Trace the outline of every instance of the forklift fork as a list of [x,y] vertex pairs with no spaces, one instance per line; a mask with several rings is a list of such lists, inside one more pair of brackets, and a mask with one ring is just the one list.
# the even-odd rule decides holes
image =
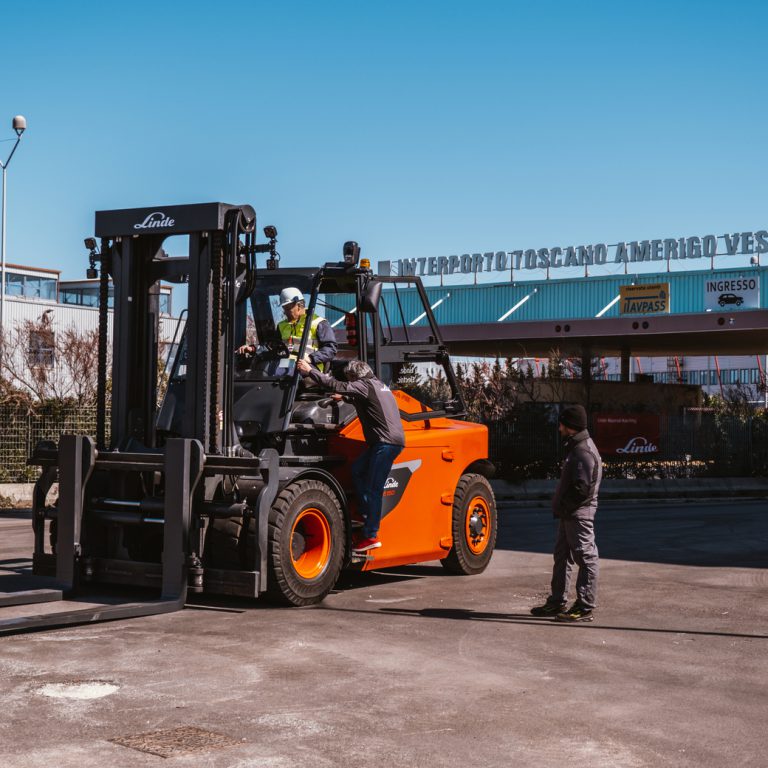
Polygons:
[[[87,436],[63,435],[59,447],[60,491],[56,562],[57,590],[50,590],[52,600],[62,600],[62,610],[5,618],[0,606],[0,635],[37,628],[60,626],[168,613],[183,608],[187,595],[192,500],[205,463],[202,445],[196,439],[171,438],[166,445],[164,460],[165,486],[162,570],[162,586],[160,598],[156,600],[121,602],[103,596],[79,594],[79,574],[82,563],[81,528],[86,484],[96,464],[98,456],[93,440]],[[0,593],[0,605],[40,604],[40,590],[29,589],[29,599],[13,600],[13,593]],[[77,602],[86,603],[88,607],[77,607]]]

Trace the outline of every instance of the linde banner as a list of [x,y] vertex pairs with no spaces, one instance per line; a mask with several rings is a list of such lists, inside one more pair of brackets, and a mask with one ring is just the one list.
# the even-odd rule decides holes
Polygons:
[[547,270],[548,276],[550,271],[566,267],[585,267],[596,265],[693,260],[718,256],[757,255],[768,252],[768,230],[725,234],[632,241],[624,241],[609,245],[602,243],[574,246],[560,246],[433,257],[420,257],[378,262],[378,274],[433,276],[490,272],[511,272],[523,270]]
[[744,277],[736,279],[715,279],[707,280],[705,286],[705,310],[712,311],[717,311],[737,309],[760,309],[760,285],[758,277]]
[[594,416],[594,441],[601,455],[628,458],[638,457],[659,452],[660,434],[660,420],[658,414],[644,413],[636,414],[614,413],[601,413]]

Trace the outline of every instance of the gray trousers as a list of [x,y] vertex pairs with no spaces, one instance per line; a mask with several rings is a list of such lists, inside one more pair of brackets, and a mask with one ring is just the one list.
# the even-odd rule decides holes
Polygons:
[[567,600],[573,566],[578,565],[578,574],[576,584],[577,599],[588,608],[596,608],[599,567],[598,551],[595,543],[594,520],[570,519],[560,518],[554,550],[554,561],[550,601],[564,604]]

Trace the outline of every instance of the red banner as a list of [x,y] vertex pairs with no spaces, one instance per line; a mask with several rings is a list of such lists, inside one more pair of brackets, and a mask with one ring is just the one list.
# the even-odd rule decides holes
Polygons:
[[660,420],[658,414],[644,413],[636,414],[614,413],[601,413],[594,416],[594,441],[601,455],[629,458],[635,456],[640,457],[645,455],[658,453],[660,440]]

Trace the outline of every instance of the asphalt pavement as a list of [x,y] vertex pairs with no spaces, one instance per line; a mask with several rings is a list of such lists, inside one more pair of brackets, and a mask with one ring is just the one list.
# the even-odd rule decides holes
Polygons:
[[[692,504],[602,504],[596,526],[601,558],[600,606],[593,624],[570,626],[531,617],[528,610],[547,595],[554,525],[546,509],[501,503],[499,545],[488,571],[476,577],[448,577],[437,563],[346,577],[321,606],[304,609],[280,609],[233,600],[209,601],[178,613],[0,638],[0,691],[4,704],[0,727],[0,764],[5,768],[168,765],[223,768],[309,766],[528,766],[535,767],[767,766],[765,724],[768,719],[768,502],[739,500]],[[6,511],[0,517],[0,567],[24,569],[31,544],[28,521]]]

